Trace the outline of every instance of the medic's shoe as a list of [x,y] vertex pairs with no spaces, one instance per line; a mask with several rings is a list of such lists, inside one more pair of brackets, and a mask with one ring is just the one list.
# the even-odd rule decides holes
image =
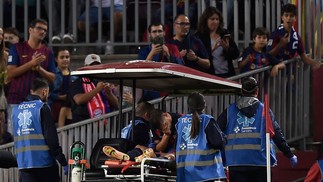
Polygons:
[[108,156],[111,158],[113,158],[126,161],[130,160],[130,157],[126,154],[117,150],[110,146],[104,146],[103,148],[103,152]]
[[153,149],[149,148],[145,150],[142,155],[139,156],[135,158],[135,162],[140,162],[145,158],[152,158],[156,157],[155,153],[154,153]]

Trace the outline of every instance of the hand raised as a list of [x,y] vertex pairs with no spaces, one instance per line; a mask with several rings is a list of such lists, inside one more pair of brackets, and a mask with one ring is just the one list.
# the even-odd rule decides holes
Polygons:
[[180,51],[181,56],[184,57],[186,56],[187,52],[188,51],[184,49]]
[[197,56],[196,56],[195,52],[190,49],[190,50],[187,54],[187,59],[191,61],[196,61]]
[[287,45],[289,41],[289,34],[287,31],[284,36],[280,39],[279,43],[283,46]]
[[46,56],[40,53],[36,52],[35,52],[32,57],[31,63],[32,62],[33,62],[33,66],[39,65],[40,63],[46,60]]
[[151,53],[152,51],[153,55],[158,54],[162,51],[163,51],[163,46],[159,44],[152,44],[152,48]]
[[106,83],[105,83],[101,81],[97,83],[96,87],[100,90],[102,90],[105,86]]
[[223,49],[227,50],[229,48],[230,44],[229,41],[230,43],[230,38],[226,37],[224,39],[223,37],[221,44],[223,48]]

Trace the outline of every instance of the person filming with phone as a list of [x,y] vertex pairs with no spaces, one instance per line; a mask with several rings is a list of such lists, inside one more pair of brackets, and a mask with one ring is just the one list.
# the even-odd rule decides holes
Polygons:
[[233,64],[233,60],[239,57],[240,53],[239,49],[231,36],[230,32],[223,28],[224,27],[224,23],[222,14],[219,10],[214,7],[210,6],[211,7],[206,8],[200,17],[196,34],[194,35],[201,39],[207,50],[208,54],[208,59],[210,60],[210,64],[209,73],[217,76],[226,78],[235,75],[235,70]]
[[159,62],[169,62],[184,65],[184,62],[181,55],[176,46],[168,43],[165,43],[165,27],[163,24],[159,23],[152,23],[148,28],[149,37],[151,42],[151,44],[139,50],[138,57],[139,60],[145,60]]

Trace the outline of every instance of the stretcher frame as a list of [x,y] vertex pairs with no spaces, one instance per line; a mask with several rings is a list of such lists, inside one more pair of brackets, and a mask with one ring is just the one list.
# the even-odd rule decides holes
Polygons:
[[[117,180],[118,181],[129,181],[127,180],[136,181],[157,181],[155,180],[162,181],[176,181],[176,169],[174,169],[166,168],[165,166],[170,163],[175,161],[159,158],[144,158],[140,164],[135,164],[131,166],[130,165],[128,169],[133,171],[130,173],[138,172],[135,174],[122,174],[122,171],[118,174],[109,174],[109,169],[116,169],[105,164],[101,166],[102,168],[105,172],[105,176],[104,180],[113,181]],[[159,166],[155,166],[153,162],[158,165],[162,164],[165,167],[161,168]],[[121,169],[123,167],[117,167]],[[87,180],[90,181],[94,181],[92,180]]]

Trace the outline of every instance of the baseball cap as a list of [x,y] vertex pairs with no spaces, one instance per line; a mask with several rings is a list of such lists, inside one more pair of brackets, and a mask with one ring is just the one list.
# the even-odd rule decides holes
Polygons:
[[257,87],[258,89],[258,84],[256,79],[252,77],[246,77],[248,78],[244,78],[242,81],[242,91],[246,93],[250,93],[254,92]]
[[99,56],[96,54],[90,54],[86,56],[84,63],[86,65],[90,65],[95,62],[100,63],[101,65],[101,60]]

